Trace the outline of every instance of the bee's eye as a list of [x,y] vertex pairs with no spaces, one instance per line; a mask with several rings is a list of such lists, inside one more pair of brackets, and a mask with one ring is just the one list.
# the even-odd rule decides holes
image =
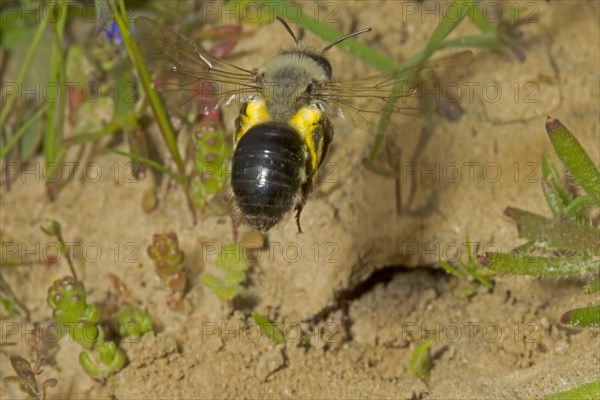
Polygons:
[[316,86],[314,80],[307,85],[306,92],[310,94],[314,92]]

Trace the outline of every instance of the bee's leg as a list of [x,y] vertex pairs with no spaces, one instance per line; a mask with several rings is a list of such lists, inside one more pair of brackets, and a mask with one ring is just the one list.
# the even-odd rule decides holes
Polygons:
[[312,175],[306,182],[302,184],[300,194],[297,199],[295,208],[296,212],[296,219],[298,230],[298,234],[302,234],[303,232],[301,228],[300,220],[300,216],[309,195],[312,191],[313,182],[312,181]]
[[304,205],[304,201],[302,204],[300,204],[295,208],[296,212],[296,219],[298,230],[298,234],[303,234],[303,232],[301,228],[300,217]]

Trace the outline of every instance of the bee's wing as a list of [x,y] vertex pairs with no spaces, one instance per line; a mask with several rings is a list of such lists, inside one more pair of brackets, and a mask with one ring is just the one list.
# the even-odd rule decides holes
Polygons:
[[427,83],[422,80],[426,74],[446,67],[464,63],[471,58],[472,52],[466,51],[433,60],[423,64],[405,68],[393,73],[376,75],[368,78],[351,81],[333,81],[325,83],[319,90],[315,97],[320,100],[326,111],[332,114],[341,114],[355,122],[361,123],[367,121],[367,114],[381,114],[386,106],[391,107],[393,114],[422,115],[422,108],[419,104]]
[[135,23],[135,36],[142,56],[147,66],[154,74],[155,83],[159,91],[163,93],[166,101],[174,111],[179,112],[188,103],[195,101],[197,106],[205,108],[201,111],[205,112],[221,103],[236,100],[244,101],[250,99],[258,93],[258,88],[255,72],[246,70],[211,55],[204,49],[191,43],[186,39],[153,20],[143,17],[138,17]]

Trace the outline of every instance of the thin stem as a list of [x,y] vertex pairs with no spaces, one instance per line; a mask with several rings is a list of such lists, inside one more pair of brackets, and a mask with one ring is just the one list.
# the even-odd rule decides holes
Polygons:
[[60,144],[62,140],[62,125],[65,101],[64,97],[57,92],[64,87],[62,84],[64,76],[64,58],[62,52],[62,46],[64,31],[68,14],[66,0],[52,1],[53,9],[57,9],[60,17],[55,28],[55,39],[52,47],[51,60],[50,82],[55,83],[49,86],[48,91],[48,98],[55,98],[60,95],[61,99],[53,105],[48,114],[46,124],[46,133],[44,139],[44,147],[45,159],[48,170],[47,177],[54,177],[55,163],[59,161],[57,156]]
[[46,111],[48,107],[48,103],[45,103],[32,117],[28,118],[26,122],[22,125],[16,133],[10,137],[6,145],[0,148],[0,159],[4,158],[10,151],[13,147],[19,140],[27,131],[32,124]]
[[177,167],[178,172],[181,177],[181,181],[187,192],[188,183],[188,179],[185,173],[185,167],[177,146],[176,137],[167,114],[162,104],[158,95],[153,87],[149,72],[143,62],[136,43],[133,39],[125,18],[126,12],[125,4],[124,0],[119,0],[119,7],[114,7],[113,12],[121,33],[122,38],[129,56],[138,72],[141,81],[155,116],[168,149]]

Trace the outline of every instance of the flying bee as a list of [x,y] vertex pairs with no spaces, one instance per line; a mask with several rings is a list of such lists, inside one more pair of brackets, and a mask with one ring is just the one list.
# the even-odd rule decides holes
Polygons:
[[[205,50],[148,18],[141,17],[136,20],[136,34],[141,52],[150,69],[161,72],[163,81],[159,88],[162,92],[175,91],[177,100],[173,107],[181,107],[184,103],[200,96],[214,99],[216,104],[238,101],[243,103],[235,125],[230,187],[235,214],[260,231],[267,231],[282,220],[290,211],[296,211],[297,232],[301,233],[300,215],[313,186],[313,178],[323,162],[333,138],[333,127],[329,117],[335,114],[353,112],[380,113],[385,103],[392,104],[396,113],[406,110],[395,105],[398,99],[416,94],[414,86],[402,85],[424,68],[433,68],[453,63],[457,57],[451,57],[391,73],[361,80],[338,82],[332,80],[332,67],[325,55],[332,47],[349,38],[371,31],[369,27],[344,36],[318,51],[305,50],[285,20],[278,18],[294,41],[295,47],[281,52],[270,59],[260,68],[248,70],[213,56]],[[356,97],[370,100],[368,108],[357,108],[351,104]]]

